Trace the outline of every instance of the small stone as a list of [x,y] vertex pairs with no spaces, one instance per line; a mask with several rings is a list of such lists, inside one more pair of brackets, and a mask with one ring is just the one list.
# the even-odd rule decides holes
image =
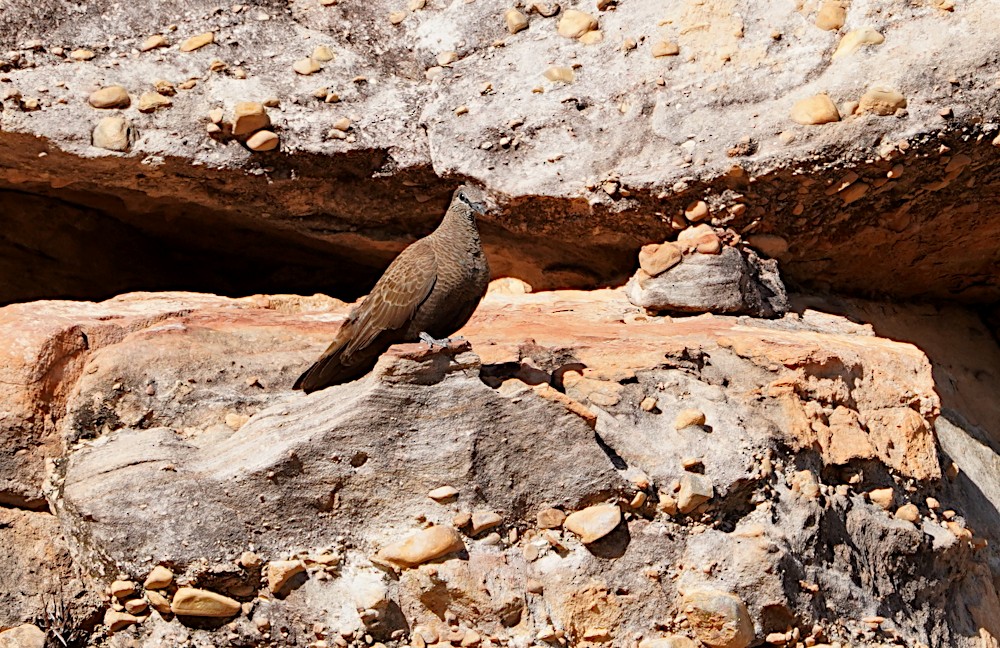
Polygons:
[[660,40],[653,44],[652,49],[652,57],[657,58],[675,56],[679,54],[679,46],[675,43],[670,41]]
[[687,637],[680,635],[669,635],[671,636],[647,639],[638,643],[638,648],[696,648],[696,643]]
[[659,503],[657,508],[668,515],[676,515],[678,512],[678,503],[676,498],[672,495],[660,492],[658,496],[659,498]]
[[598,26],[598,20],[591,15],[581,11],[571,9],[564,12],[558,23],[557,28],[559,35],[574,39],[579,38],[589,31],[596,30]]
[[174,96],[176,93],[176,88],[173,83],[167,80],[160,79],[153,82],[155,91],[165,96]]
[[172,613],[169,600],[161,594],[155,591],[147,590],[145,595],[150,604],[155,610],[161,614],[170,614]]
[[392,25],[397,25],[403,22],[407,16],[407,11],[394,11],[389,14],[389,20]]
[[300,560],[287,560],[285,561],[272,561],[268,563],[266,573],[269,590],[273,593],[278,593],[285,589],[285,588],[293,578],[299,574],[303,573],[306,569],[304,562]]
[[102,88],[92,93],[88,99],[88,103],[95,108],[101,109],[126,108],[130,105],[130,98],[126,89],[119,85],[115,85]]
[[643,246],[638,254],[639,264],[643,271],[652,276],[657,276],[668,270],[680,262],[682,258],[682,251],[675,243],[666,242],[661,244],[654,244]]
[[36,98],[24,98],[21,103],[21,108],[26,112],[31,112],[40,109],[40,101]]
[[156,34],[149,37],[140,45],[139,50],[142,52],[146,52],[157,48],[166,47],[168,44],[165,38],[161,34]]
[[685,216],[689,222],[698,222],[705,219],[709,216],[709,210],[706,201],[697,201],[689,204],[685,210]]
[[115,633],[137,623],[138,618],[130,614],[109,609],[105,614],[104,621],[104,625],[107,626],[109,633]]
[[554,508],[547,508],[540,511],[536,514],[536,518],[537,526],[541,529],[557,529],[562,527],[567,515],[561,510]]
[[445,502],[453,499],[457,497],[459,493],[459,491],[453,487],[446,485],[432,490],[428,493],[428,497],[438,502]]
[[46,648],[46,632],[32,624],[22,624],[17,626],[0,631],[0,648]]
[[859,112],[864,113],[872,113],[881,116],[893,115],[898,110],[907,106],[907,101],[905,97],[899,93],[893,90],[884,88],[871,88],[861,98],[859,102]]
[[424,9],[426,5],[426,0],[409,0],[408,5],[409,12],[416,11]]
[[345,117],[337,120],[332,126],[335,129],[345,132],[351,128],[352,122],[349,118]]
[[596,642],[607,642],[611,640],[610,632],[607,628],[601,627],[592,627],[584,629],[583,638],[585,641]]
[[332,128],[327,132],[326,137],[329,139],[346,140],[348,136],[345,132],[334,128]]
[[155,111],[160,108],[168,107],[172,105],[171,99],[157,92],[144,92],[140,97],[138,110],[143,113],[150,113]]
[[836,106],[827,94],[819,94],[796,102],[791,111],[791,120],[804,125],[817,125],[840,121],[840,115]]
[[468,512],[463,511],[454,516],[452,520],[452,524],[457,528],[463,528],[471,524],[472,514]]
[[572,68],[563,66],[550,66],[543,74],[547,79],[553,82],[572,83],[575,79],[575,74]]
[[194,51],[214,42],[214,32],[206,32],[201,34],[190,37],[182,42],[179,48],[181,52],[189,52]]
[[482,640],[481,636],[476,632],[472,630],[467,630],[463,636],[460,645],[464,648],[472,648],[476,646],[479,646]]
[[143,583],[144,589],[153,589],[155,590],[167,588],[173,581],[173,572],[168,568],[162,565],[157,565],[149,573]]
[[182,90],[188,90],[192,89],[197,86],[197,80],[193,79],[190,79],[181,83],[177,87]]
[[260,130],[251,136],[246,143],[247,147],[256,152],[264,152],[273,150],[277,148],[279,143],[279,138],[277,134],[267,130]]
[[593,30],[582,35],[578,40],[585,45],[591,45],[599,43],[603,41],[603,32],[599,30]]
[[788,252],[789,248],[789,244],[787,240],[780,236],[768,234],[754,234],[746,236],[746,242],[755,249],[767,257],[776,258],[780,258]]
[[686,472],[682,475],[680,482],[681,486],[677,496],[678,511],[683,514],[689,514],[699,506],[713,497],[714,493],[714,487],[711,480],[704,475]]
[[898,508],[894,514],[894,518],[907,521],[913,523],[917,523],[920,519],[919,509],[913,503],[908,503]]
[[892,488],[886,488],[872,489],[868,494],[870,501],[884,510],[888,510],[892,505],[894,498],[894,493]]
[[935,498],[931,497],[927,497],[925,501],[928,508],[933,511],[940,510],[941,506],[940,502]]
[[579,536],[584,544],[589,544],[606,536],[616,528],[621,521],[621,512],[618,506],[609,504],[602,504],[591,506],[571,514],[566,518],[563,527]]
[[500,524],[502,520],[501,516],[494,512],[477,512],[472,515],[472,527],[471,531],[472,535],[477,535],[483,532],[494,528]]
[[312,58],[303,58],[294,62],[293,66],[293,70],[300,75],[310,75],[322,69],[321,64]]
[[517,9],[511,8],[504,13],[504,19],[509,33],[515,34],[525,29],[529,26],[529,21],[527,17]]
[[459,105],[454,111],[455,116],[460,116],[468,113],[469,111],[468,107],[464,105]]
[[835,31],[840,29],[844,24],[846,20],[846,10],[839,0],[825,0],[821,6],[816,19],[815,24],[818,28],[829,31]]
[[128,150],[130,143],[130,124],[125,118],[118,116],[103,118],[95,128],[92,134],[92,142],[94,146],[108,150],[123,152]]
[[744,603],[739,597],[731,593],[710,589],[689,590],[683,597],[685,615],[698,640],[712,648],[746,648],[754,640],[754,627]]
[[316,61],[321,62],[328,62],[334,59],[335,55],[333,51],[329,46],[323,45],[319,45],[314,48],[311,58]]
[[271,123],[264,106],[260,103],[256,102],[241,102],[236,104],[234,109],[233,132],[234,136],[248,135],[261,129],[269,127]]
[[837,48],[832,56],[833,60],[852,54],[865,45],[878,45],[883,43],[885,39],[884,36],[871,27],[864,27],[859,29],[848,32],[841,40]]
[[180,587],[174,595],[171,605],[172,613],[183,616],[213,617],[218,618],[230,617],[240,613],[241,605],[236,601],[230,598],[210,591],[188,587]]
[[679,412],[675,420],[674,427],[679,430],[692,426],[704,426],[706,422],[706,416],[700,409],[684,409]]
[[134,615],[145,613],[149,605],[148,601],[142,597],[137,599],[132,599],[125,602],[124,606],[127,612]]
[[111,594],[116,598],[121,599],[128,597],[135,593],[136,589],[135,583],[131,581],[121,580],[116,580],[111,584],[110,589]]
[[644,411],[649,412],[653,412],[657,407],[657,399],[653,397],[645,397],[640,404],[640,408]]
[[446,66],[457,61],[459,57],[457,52],[453,51],[445,51],[437,54],[436,60],[439,66]]
[[96,55],[93,51],[86,49],[77,49],[70,52],[69,58],[78,61],[85,61],[93,59]]
[[263,560],[255,552],[245,551],[240,556],[238,560],[238,564],[245,569],[252,570],[258,568],[263,564]]
[[649,496],[644,491],[638,491],[633,497],[629,504],[630,508],[634,509],[638,509],[644,506]]
[[538,3],[537,2],[530,5],[530,9],[535,12],[546,18],[556,15],[560,10],[560,5],[555,3],[552,4]]
[[376,554],[375,559],[380,562],[400,567],[414,567],[449,554],[461,551],[465,548],[460,535],[453,527],[441,525],[428,527],[413,534],[403,540],[392,544],[384,548]]

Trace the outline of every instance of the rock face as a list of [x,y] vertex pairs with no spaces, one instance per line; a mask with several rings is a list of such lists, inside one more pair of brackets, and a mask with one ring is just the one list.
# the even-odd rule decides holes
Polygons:
[[[491,295],[462,333],[468,341],[447,348],[399,345],[383,356],[371,376],[306,396],[290,391],[291,381],[333,334],[349,306],[333,299],[281,296],[232,299],[187,293],[129,295],[103,303],[43,302],[0,309],[7,503],[3,565],[10,581],[0,623],[9,628],[44,617],[48,596],[72,597],[71,627],[86,638],[113,629],[146,645],[267,645],[276,632],[297,645],[316,641],[317,632],[410,645],[448,641],[513,646],[562,637],[570,644],[640,640],[646,645],[750,646],[770,636],[873,646],[888,629],[908,644],[979,646],[983,636],[1000,637],[990,538],[998,530],[989,437],[956,413],[990,424],[990,405],[961,403],[946,389],[947,421],[935,385],[980,384],[998,353],[993,341],[957,310],[939,314],[863,302],[795,303],[788,316],[770,321],[727,316],[655,317],[630,304],[621,290]],[[973,332],[957,347],[939,341],[955,321]],[[894,493],[888,511],[869,496],[880,488]],[[123,615],[103,591],[114,582],[126,611]],[[933,362],[906,338],[932,341]],[[445,484],[448,498],[427,497]]]

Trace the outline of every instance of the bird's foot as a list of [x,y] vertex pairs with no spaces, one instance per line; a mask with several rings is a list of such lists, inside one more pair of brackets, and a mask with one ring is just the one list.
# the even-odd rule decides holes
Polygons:
[[452,342],[466,340],[462,336],[451,338],[436,339],[426,332],[420,332],[419,337],[420,341],[428,344],[431,349],[435,346],[439,346],[446,349]]

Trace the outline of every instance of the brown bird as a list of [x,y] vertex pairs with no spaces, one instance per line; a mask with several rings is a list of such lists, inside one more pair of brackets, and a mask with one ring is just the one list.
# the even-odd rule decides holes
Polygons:
[[331,344],[319,359],[297,379],[293,387],[307,393],[353,380],[371,371],[381,354],[395,343],[423,341],[440,345],[448,344],[447,338],[468,322],[487,289],[490,272],[481,244],[475,215],[485,213],[485,196],[473,188],[461,186],[455,192],[442,222],[432,233],[405,248],[389,266],[366,298],[352,310]]

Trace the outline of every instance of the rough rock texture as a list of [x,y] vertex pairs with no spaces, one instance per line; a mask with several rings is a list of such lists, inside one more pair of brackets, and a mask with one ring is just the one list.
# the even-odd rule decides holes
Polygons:
[[[348,306],[333,299],[281,296],[234,299],[192,294],[133,294],[102,303],[42,302],[3,308],[4,446],[24,449],[4,456],[12,475],[5,485],[11,534],[35,523],[37,544],[6,542],[3,563],[22,575],[42,565],[71,601],[93,600],[89,621],[72,624],[94,646],[307,645],[323,636],[398,645],[444,641],[516,646],[564,638],[569,645],[703,636],[708,625],[757,644],[770,635],[863,647],[887,644],[977,646],[1000,635],[994,567],[997,520],[995,403],[975,401],[976,391],[996,388],[1000,353],[984,327],[967,311],[797,298],[785,318],[769,321],[729,316],[653,317],[628,302],[622,290],[489,295],[463,334],[469,341],[443,349],[416,345],[394,346],[365,379],[305,396],[290,390],[291,380],[334,333]],[[112,604],[103,591],[114,579],[142,583],[156,565],[170,567],[174,582],[144,595],[161,611],[178,591],[205,590],[242,604],[233,619],[196,621],[156,612],[113,634],[92,626]],[[432,525],[461,530],[461,541],[402,570],[383,565],[376,554]],[[549,520],[604,503],[619,507],[622,523],[587,544]],[[44,618],[47,589],[4,602],[2,628]],[[899,519],[866,495],[877,488],[892,488],[894,505],[915,504],[917,523]],[[685,615],[695,591],[712,590],[728,604],[697,619]],[[306,566],[271,594],[266,563]],[[709,497],[678,512],[684,484]],[[696,408],[705,422],[676,428],[678,414]],[[450,484],[458,495],[438,503],[427,493]],[[473,538],[472,519],[501,522]],[[942,340],[958,324],[965,334],[955,348]],[[729,623],[722,612],[744,608],[753,630],[738,613]],[[75,581],[84,597],[66,592]]]
[[[487,249],[497,276],[517,275],[537,288],[604,285],[629,277],[640,245],[666,240],[688,205],[703,199],[715,220],[739,233],[774,234],[787,240],[784,274],[796,284],[871,295],[988,302],[1000,296],[995,247],[998,193],[995,92],[998,0],[854,0],[834,22],[817,1],[687,0],[666,5],[646,2],[572,3],[557,11],[528,12],[528,27],[512,35],[503,16],[512,6],[499,0],[439,3],[297,1],[224,6],[204,0],[171,0],[154,5],[95,0],[84,5],[40,0],[5,3],[0,21],[0,199],[7,227],[0,245],[0,302],[52,296],[106,297],[128,289],[204,289],[239,294],[290,289],[360,296],[398,249],[431,229],[457,179],[478,180],[500,195],[505,208],[483,226]],[[274,152],[253,154],[208,115],[246,101],[266,102],[281,146]],[[154,89],[171,92],[173,105],[147,114],[134,102],[127,110],[97,110],[86,103],[91,91],[118,84],[135,97]],[[94,125],[110,111],[128,118],[134,136],[125,155],[90,146]],[[849,110],[835,123],[801,126],[790,115],[797,101],[820,94]],[[901,95],[907,106],[886,116],[854,111],[865,94],[877,89]],[[577,40],[559,35],[557,25],[570,10],[591,14],[598,27]],[[292,68],[321,45],[335,56],[302,76]],[[548,67],[572,70],[571,84],[546,80]],[[188,52],[182,41],[209,32],[203,46]],[[42,228],[24,203],[39,203],[46,216]],[[653,56],[662,42],[677,46],[677,56]]]

